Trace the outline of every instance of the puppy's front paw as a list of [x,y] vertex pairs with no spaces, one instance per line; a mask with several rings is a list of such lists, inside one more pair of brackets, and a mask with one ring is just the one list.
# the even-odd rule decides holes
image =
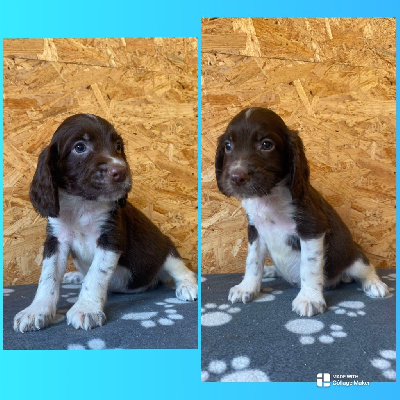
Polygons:
[[258,290],[252,288],[242,284],[240,284],[231,288],[229,293],[228,300],[232,302],[232,303],[239,302],[247,303],[251,301],[256,297],[259,292]]
[[79,303],[79,299],[78,301],[67,313],[67,324],[72,326],[76,329],[81,329],[88,330],[104,325],[106,321],[106,317],[103,311],[98,307],[90,305]]
[[77,284],[81,284],[83,282],[84,278],[83,274],[77,271],[73,271],[71,272],[65,273],[63,279],[63,283]]
[[176,292],[176,297],[181,300],[186,301],[193,301],[197,300],[198,294],[198,287],[196,281],[184,280],[182,282],[177,285]]
[[48,326],[54,318],[57,311],[51,307],[43,305],[36,304],[32,304],[20,312],[14,317],[14,330],[17,332],[25,332],[39,330]]
[[366,281],[363,284],[363,289],[366,294],[370,297],[376,298],[381,297],[386,297],[389,293],[387,285],[383,282],[377,277],[373,279],[364,280]]
[[311,316],[324,313],[326,306],[325,299],[321,296],[307,296],[300,292],[297,297],[293,300],[292,305],[292,311],[294,311],[301,316],[311,317]]

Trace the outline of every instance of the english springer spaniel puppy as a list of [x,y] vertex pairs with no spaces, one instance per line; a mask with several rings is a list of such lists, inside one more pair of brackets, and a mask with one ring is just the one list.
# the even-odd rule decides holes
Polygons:
[[[300,291],[292,304],[293,310],[301,316],[311,316],[324,312],[326,305],[323,294],[323,288],[351,278],[361,281],[364,292],[371,297],[385,297],[388,292],[387,286],[381,281],[359,245],[355,243],[349,230],[335,210],[327,202],[310,184],[310,173],[302,141],[297,132],[289,129],[278,115],[266,108],[249,108],[242,111],[232,119],[223,135],[219,138],[215,161],[216,175],[219,190],[227,196],[234,196],[241,199],[248,218],[248,252],[245,275],[241,283],[231,288],[228,299],[232,302],[249,302],[259,293],[263,272],[268,276],[280,275],[289,282],[301,286]],[[264,268],[264,262],[268,253],[274,265]]]
[[83,282],[78,300],[67,313],[67,322],[75,328],[90,329],[103,325],[106,319],[103,309],[106,301],[107,291],[128,293],[144,291],[154,285],[157,281],[172,277],[176,286],[176,296],[182,300],[197,300],[197,280],[195,274],[186,267],[174,245],[149,219],[126,200],[132,184],[131,174],[125,155],[123,140],[110,123],[104,119],[90,114],[77,114],[66,119],[55,132],[50,144],[41,152],[30,190],[30,199],[34,207],[41,216],[48,218],[46,239],[44,244],[43,265],[37,292],[32,304],[17,314],[14,319],[14,331],[26,332],[41,329],[49,325],[55,316],[61,281],[65,272],[69,254],[79,271],[66,274],[63,280],[67,282]]

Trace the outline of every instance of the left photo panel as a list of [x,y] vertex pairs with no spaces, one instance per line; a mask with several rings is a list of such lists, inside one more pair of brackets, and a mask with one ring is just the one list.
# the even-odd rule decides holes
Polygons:
[[181,349],[198,347],[197,259],[198,255],[198,147],[198,38],[114,38],[110,39],[4,39],[3,44],[3,281],[3,349]]

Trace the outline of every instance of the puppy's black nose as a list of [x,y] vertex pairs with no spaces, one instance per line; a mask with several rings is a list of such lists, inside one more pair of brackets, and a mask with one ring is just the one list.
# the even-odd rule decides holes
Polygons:
[[109,167],[108,171],[108,175],[116,182],[121,182],[125,180],[127,172],[126,167],[121,165],[113,165]]
[[248,174],[243,171],[235,171],[231,173],[231,182],[236,185],[239,186],[241,186],[248,182],[249,178]]

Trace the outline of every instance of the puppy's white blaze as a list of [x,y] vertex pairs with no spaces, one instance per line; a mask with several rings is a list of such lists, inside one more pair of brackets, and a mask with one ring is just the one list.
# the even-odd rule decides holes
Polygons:
[[182,259],[169,255],[164,263],[161,270],[169,274],[174,281],[176,286],[176,295],[179,299],[184,300],[193,300],[197,299],[198,292],[197,281],[196,275],[190,270],[186,267],[182,260]]
[[246,111],[245,115],[246,119],[248,119],[253,111],[254,111],[254,108],[250,108]]
[[245,169],[246,167],[245,160],[241,159],[238,159],[238,160],[234,162],[230,165],[229,172],[229,174],[232,170],[237,169]]
[[127,164],[124,160],[117,158],[113,157],[109,157],[109,159],[112,163],[121,165],[122,166],[126,167],[127,165]]

